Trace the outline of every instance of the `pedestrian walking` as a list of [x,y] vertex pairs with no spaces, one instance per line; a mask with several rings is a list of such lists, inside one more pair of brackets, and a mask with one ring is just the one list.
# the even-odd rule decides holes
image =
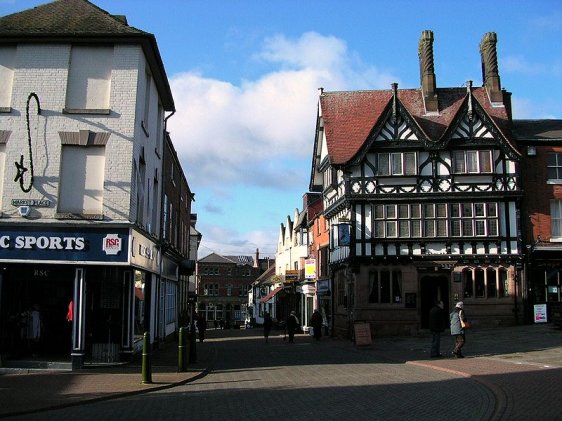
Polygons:
[[268,338],[273,324],[273,320],[268,312],[265,312],[264,319],[263,328],[263,332],[266,344],[267,342],[268,344]]
[[452,352],[453,357],[460,358],[464,358],[462,351],[466,341],[465,335],[465,331],[469,326],[468,322],[465,315],[463,302],[457,302],[457,303],[454,309],[450,314],[450,321],[451,335],[455,337],[454,348]]
[[315,309],[311,317],[310,324],[313,330],[313,336],[316,341],[319,341],[321,337],[321,332],[323,321],[322,315],[321,315],[319,310]]
[[296,331],[298,327],[299,321],[296,315],[295,311],[291,311],[287,319],[286,324],[286,331],[288,335],[289,343],[294,343],[294,336]]
[[443,309],[444,305],[442,301],[435,301],[433,306],[430,310],[429,315],[429,329],[432,334],[432,338],[430,356],[432,358],[438,358],[443,356],[440,352],[440,339],[441,333],[445,328],[445,316],[446,314]]
[[197,320],[197,325],[199,337],[199,342],[203,342],[205,337],[206,323],[205,317],[202,315],[198,315]]

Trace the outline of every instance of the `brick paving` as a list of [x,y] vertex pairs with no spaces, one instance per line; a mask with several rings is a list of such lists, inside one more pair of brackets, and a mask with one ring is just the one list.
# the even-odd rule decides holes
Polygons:
[[[178,419],[262,419],[397,419],[481,419],[485,420],[518,419],[562,419],[562,406],[559,396],[559,380],[562,376],[562,331],[545,324],[469,332],[464,359],[428,359],[430,335],[408,338],[376,338],[372,347],[358,349],[348,341],[325,338],[317,345],[305,336],[299,336],[295,345],[288,345],[275,336],[267,346],[259,336],[260,330],[209,332],[209,339],[198,345],[198,365],[189,367],[188,373],[177,373],[177,357],[173,345],[153,356],[153,385],[141,384],[140,367],[132,365],[116,368],[84,370],[79,372],[54,372],[12,373],[0,375],[0,417],[24,412],[23,419],[74,419],[155,418]],[[441,352],[450,351],[452,340],[444,334]],[[44,412],[48,407],[65,409]]]

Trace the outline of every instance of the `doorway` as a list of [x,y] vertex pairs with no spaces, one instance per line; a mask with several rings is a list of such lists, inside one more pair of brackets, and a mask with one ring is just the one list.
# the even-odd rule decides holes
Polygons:
[[444,275],[424,275],[420,281],[420,290],[421,302],[420,306],[421,316],[421,329],[428,329],[429,321],[429,312],[435,301],[443,301],[445,312],[448,312],[449,306],[449,278]]

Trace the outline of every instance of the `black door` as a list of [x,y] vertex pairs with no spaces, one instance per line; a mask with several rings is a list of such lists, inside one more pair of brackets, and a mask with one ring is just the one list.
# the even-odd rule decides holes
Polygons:
[[428,329],[429,312],[435,301],[439,300],[443,301],[445,312],[447,312],[449,307],[449,277],[439,274],[435,275],[424,275],[421,279],[420,283],[421,295],[421,329]]

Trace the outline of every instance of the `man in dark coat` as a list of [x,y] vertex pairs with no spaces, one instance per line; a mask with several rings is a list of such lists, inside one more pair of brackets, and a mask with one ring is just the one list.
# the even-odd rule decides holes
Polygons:
[[431,346],[430,357],[434,358],[438,358],[442,356],[440,352],[440,339],[441,333],[445,327],[445,314],[443,308],[443,301],[436,301],[433,306],[430,310],[429,315],[429,328],[432,334],[432,341]]
[[313,336],[317,341],[320,340],[321,336],[321,332],[323,320],[322,315],[321,315],[319,310],[315,309],[311,318],[310,323],[313,329]]
[[294,336],[298,326],[299,322],[297,317],[295,311],[291,311],[291,312],[288,317],[286,323],[286,328],[288,335],[289,339],[289,343],[294,343]]

